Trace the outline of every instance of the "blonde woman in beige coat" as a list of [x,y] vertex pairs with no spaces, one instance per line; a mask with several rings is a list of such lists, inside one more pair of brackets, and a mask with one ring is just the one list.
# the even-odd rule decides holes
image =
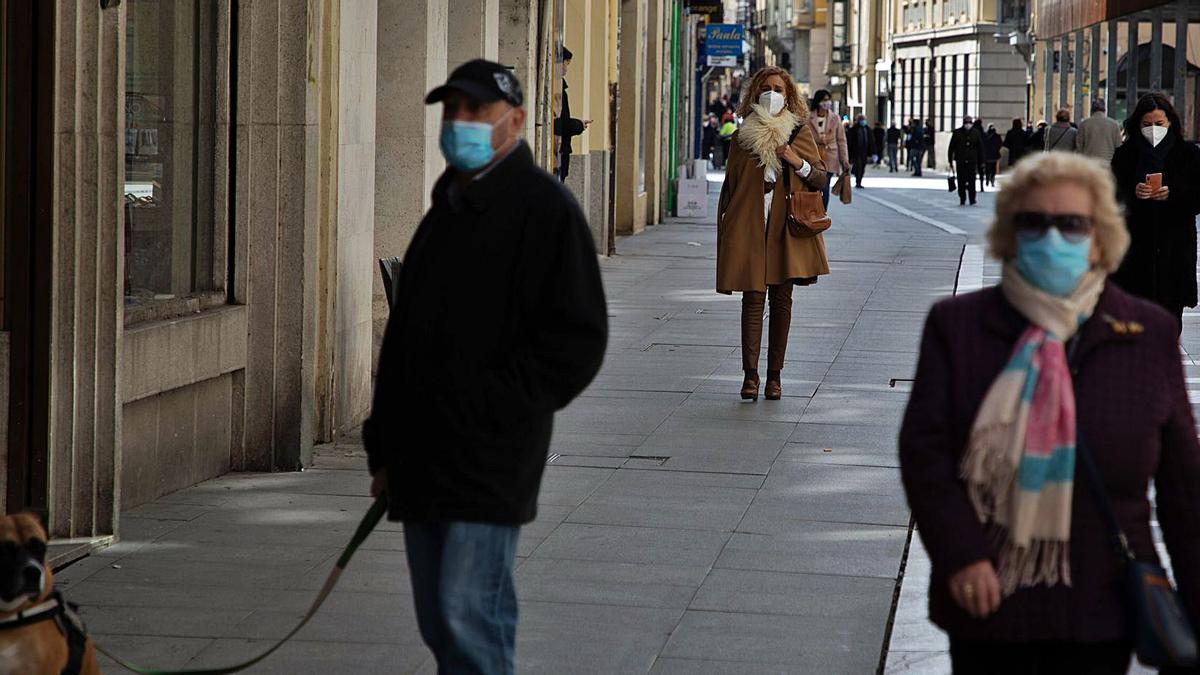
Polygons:
[[808,111],[791,76],[783,68],[767,67],[754,74],[746,88],[737,114],[746,120],[733,138],[718,206],[717,292],[723,293],[742,292],[742,349],[745,377],[741,391],[742,399],[758,400],[760,379],[758,369],[765,303],[770,296],[770,317],[767,381],[763,390],[768,401],[782,397],[781,377],[791,319],[792,286],[813,284],[818,276],[829,272],[822,235],[799,238],[787,232],[785,195],[789,189],[819,192],[828,184],[824,160],[808,128]]

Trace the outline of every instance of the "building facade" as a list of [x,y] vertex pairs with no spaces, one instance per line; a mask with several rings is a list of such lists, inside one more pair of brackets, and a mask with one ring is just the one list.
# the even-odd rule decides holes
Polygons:
[[1016,32],[1025,11],[1020,0],[886,0],[884,12],[884,64],[887,68],[886,99],[881,108],[886,118],[900,123],[915,118],[931,121],[936,133],[935,158],[943,165],[951,132],[966,114],[996,125],[999,130],[1007,129],[1015,118],[1027,118],[1030,93],[1030,63],[1010,34]]
[[1131,0],[1119,2],[1036,1],[1033,28],[1036,43],[1036,107],[1047,120],[1056,110],[1068,108],[1076,119],[1088,114],[1092,97],[1105,99],[1109,116],[1122,121],[1139,97],[1155,90],[1169,95],[1181,118],[1184,137],[1194,140],[1200,137],[1200,111],[1196,105],[1200,94],[1200,3],[1187,0]]
[[614,231],[635,232],[657,222],[666,208],[669,157],[660,152],[669,113],[667,31],[682,5],[668,0],[126,0],[0,2],[3,153],[0,169],[0,495],[8,511],[44,507],[60,558],[109,542],[119,531],[119,512],[227,471],[291,471],[309,463],[313,445],[357,426],[369,411],[373,366],[388,311],[375,260],[403,254],[445,166],[438,148],[441,108],[423,105],[424,94],[469,58],[488,57],[511,66],[525,85],[529,120],[526,135],[543,167],[554,170],[558,140],[550,131],[562,91],[561,46],[568,43],[575,56],[569,80],[572,115],[593,122],[577,140],[569,185],[588,215],[600,253],[611,252]]

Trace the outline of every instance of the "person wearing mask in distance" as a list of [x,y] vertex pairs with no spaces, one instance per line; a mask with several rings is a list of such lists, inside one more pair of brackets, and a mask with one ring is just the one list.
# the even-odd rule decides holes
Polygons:
[[[520,526],[533,520],[555,414],[583,390],[600,368],[608,336],[606,305],[592,236],[581,210],[563,184],[535,165],[531,149],[520,136],[526,117],[520,83],[502,64],[476,59],[453,70],[447,82],[428,93],[426,104],[443,104],[440,146],[449,166],[434,185],[431,208],[421,221],[405,255],[380,353],[373,405],[363,429],[373,496],[387,493],[390,519],[402,521],[419,631],[436,658],[439,673],[512,673],[517,615],[512,569]],[[487,281],[486,299],[480,300],[480,279]]]
[[851,162],[852,172],[855,179],[855,187],[862,188],[862,180],[865,173],[867,164],[869,163],[873,145],[871,134],[865,115],[858,114],[847,133],[847,147]]
[[1138,560],[1157,562],[1147,487],[1154,480],[1157,515],[1184,605],[1193,623],[1200,618],[1200,448],[1177,345],[1174,319],[1156,305],[1130,295],[1106,278],[1120,262],[1128,243],[1109,172],[1096,162],[1075,154],[1054,152],[1025,157],[1000,189],[988,238],[992,257],[1003,262],[1000,285],[937,302],[926,321],[915,378],[899,438],[901,477],[918,531],[932,562],[929,607],[931,621],[948,633],[954,675],[1124,674],[1130,666],[1133,637],[1128,619],[1126,570],[1091,488],[1082,453],[1093,459],[1121,525]]
[[570,158],[573,151],[572,140],[575,136],[581,135],[590,125],[592,120],[582,120],[571,117],[568,92],[567,76],[573,55],[569,49],[562,47],[562,54],[563,74],[559,116],[554,120],[553,134],[561,138],[559,153],[559,161],[555,173],[564,183],[569,175],[570,163]]
[[984,144],[985,172],[984,176],[986,184],[995,188],[995,179],[1003,145],[1003,139],[998,133],[994,124],[988,124],[987,131],[983,139]]
[[1170,102],[1163,94],[1151,93],[1142,97],[1124,125],[1124,142],[1114,153],[1111,166],[1116,180],[1118,197],[1125,209],[1126,222],[1131,238],[1130,250],[1113,279],[1125,290],[1158,303],[1177,318],[1181,332],[1183,309],[1197,306],[1197,244],[1196,217],[1200,210],[1200,148],[1182,138],[1180,118]]
[[978,129],[974,127],[972,118],[966,115],[963,119],[963,125],[954,131],[948,147],[948,160],[956,169],[958,194],[960,198],[960,205],[965,205],[969,194],[971,206],[977,204],[975,183],[977,168],[984,162],[983,139]]
[[774,66],[759,70],[749,81],[738,112],[745,120],[734,138],[718,203],[717,230],[716,290],[720,293],[742,292],[742,356],[745,376],[741,391],[742,399],[758,400],[760,381],[758,368],[765,306],[769,295],[768,373],[763,395],[773,401],[782,398],[781,378],[790,327],[793,286],[814,284],[818,276],[830,272],[822,234],[804,238],[790,233],[787,224],[787,194],[800,191],[819,192],[828,181],[820,151],[811,134],[807,110],[788,71]]
[[[845,129],[833,108],[830,92],[822,89],[815,92],[812,98],[809,118],[810,132],[822,154],[825,169],[832,175],[843,174],[850,172],[850,160]],[[823,189],[823,204],[828,209],[832,181],[827,181]]]

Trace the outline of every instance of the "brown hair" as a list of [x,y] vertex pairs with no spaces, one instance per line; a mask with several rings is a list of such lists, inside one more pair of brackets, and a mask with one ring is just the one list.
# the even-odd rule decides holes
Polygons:
[[752,111],[752,105],[757,102],[760,93],[765,80],[774,74],[780,76],[784,81],[786,109],[802,118],[806,117],[808,110],[807,106],[800,96],[799,88],[789,73],[784,69],[773,66],[767,66],[756,72],[749,80],[743,89],[741,100],[736,111],[738,116],[744,118],[749,116]]
[[1068,108],[1064,108],[1057,111],[1056,116],[1056,122],[1070,122],[1070,112]]

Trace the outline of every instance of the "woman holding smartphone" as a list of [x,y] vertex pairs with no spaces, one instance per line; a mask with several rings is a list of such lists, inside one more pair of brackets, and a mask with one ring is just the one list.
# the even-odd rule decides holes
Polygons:
[[1132,114],[1124,123],[1124,142],[1115,152],[1111,165],[1117,182],[1117,195],[1123,206],[1132,244],[1113,280],[1127,291],[1158,303],[1176,317],[1181,332],[1183,308],[1197,306],[1197,238],[1195,219],[1200,209],[1200,148],[1182,137],[1180,119],[1169,100],[1160,93],[1150,93],[1141,98]]

